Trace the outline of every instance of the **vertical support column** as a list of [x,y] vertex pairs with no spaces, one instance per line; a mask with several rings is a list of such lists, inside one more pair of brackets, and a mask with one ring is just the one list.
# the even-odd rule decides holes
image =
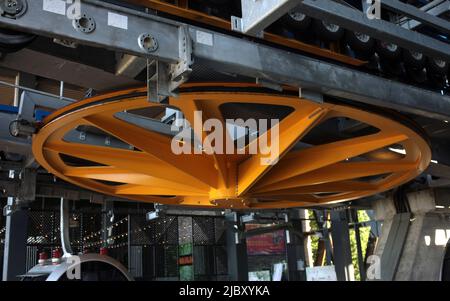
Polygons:
[[336,271],[337,279],[340,281],[354,281],[354,270],[352,262],[351,250],[350,243],[348,221],[347,210],[335,210],[331,212],[332,233],[333,247],[333,257]]
[[302,222],[299,211],[295,209],[290,211],[287,215],[287,220],[292,226],[293,231],[286,230],[286,255],[288,271],[288,281],[305,281],[306,279],[305,268],[306,264],[305,251],[305,239],[303,235],[303,229]]
[[70,257],[73,253],[71,246],[69,231],[69,200],[62,198],[60,200],[60,235],[61,243],[63,251],[63,256],[66,257]]
[[[312,250],[312,243],[310,235],[306,235],[304,238],[304,242],[305,264],[305,268],[308,267],[312,267],[314,266],[314,262]],[[301,222],[302,220],[302,225],[303,233],[309,233],[311,230],[311,226],[309,216],[309,210],[307,209],[299,209],[299,215]]]
[[322,223],[323,229],[323,237],[325,245],[326,253],[326,260],[325,258],[326,265],[331,265],[332,259],[332,247],[330,239],[330,233],[328,226],[328,222],[330,217],[330,213],[326,210],[324,210],[323,213],[323,225]]
[[112,201],[105,201],[102,206],[102,227],[101,240],[105,242],[101,245],[104,247],[108,247],[109,244],[108,241],[112,234],[112,230],[111,227],[114,221],[114,206]]
[[[325,260],[325,265],[332,265],[332,248],[330,238],[330,233],[328,226],[329,216],[329,212],[326,210],[314,210],[314,216],[318,226],[322,233],[322,237],[319,242],[319,247],[321,252],[320,257],[315,258],[316,262],[314,263],[317,265],[322,265]],[[325,259],[322,257],[325,256]]]
[[394,281],[398,267],[403,255],[403,251],[408,235],[412,214],[409,212],[405,212],[394,215],[389,231],[383,253],[381,257],[381,280],[386,281]]
[[[15,81],[15,85],[17,86],[33,88],[33,90],[36,86],[36,77],[37,76],[22,72],[19,72],[16,77]],[[20,104],[20,98],[23,91],[23,90],[17,87],[14,92],[14,100],[13,105],[15,106],[19,106]]]
[[365,264],[363,256],[360,231],[360,226],[358,216],[358,210],[352,210],[354,225],[355,234],[357,251],[358,260],[359,272],[361,281],[365,281],[366,279],[366,275]]
[[[2,281],[12,281],[19,280],[16,275],[21,275],[26,273],[26,253],[28,217],[28,211],[21,208],[8,212],[6,219],[6,226],[4,250],[3,271]],[[11,206],[8,208],[13,208],[15,205],[15,198],[11,197],[8,197],[7,206]]]
[[128,271],[131,273],[132,258],[131,257],[132,250],[131,245],[131,234],[130,236],[131,230],[131,216],[132,215],[128,214],[127,223],[127,251],[128,267]]
[[228,264],[228,268],[229,280],[234,281],[248,281],[248,267],[247,248],[246,241],[245,237],[239,235],[241,225],[240,216],[237,212],[232,212],[225,215],[226,223],[227,254]]

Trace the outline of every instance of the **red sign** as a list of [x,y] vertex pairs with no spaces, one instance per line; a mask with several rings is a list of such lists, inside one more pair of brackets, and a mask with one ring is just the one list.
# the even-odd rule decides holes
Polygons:
[[[273,232],[254,236],[247,238],[247,251],[248,255],[276,255],[285,253],[285,230],[278,230]],[[249,230],[261,227],[267,226],[268,225],[254,224],[247,224],[245,229]]]

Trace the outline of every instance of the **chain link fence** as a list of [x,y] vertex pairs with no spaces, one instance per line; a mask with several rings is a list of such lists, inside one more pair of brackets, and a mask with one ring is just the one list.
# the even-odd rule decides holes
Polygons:
[[[193,268],[195,272],[195,279],[215,280],[227,279],[227,262],[225,246],[225,226],[223,217],[218,217],[163,215],[153,220],[148,221],[145,216],[146,210],[142,209],[138,210],[128,209],[128,213],[118,212],[112,217],[102,210],[102,206],[81,201],[71,202],[69,217],[69,232],[72,249],[74,254],[90,252],[98,253],[101,247],[107,247],[109,255],[122,263],[137,280],[180,280],[180,246],[188,242],[192,245]],[[27,250],[27,269],[37,264],[39,253],[44,252],[50,256],[55,249],[61,249],[59,200],[51,200],[47,199],[35,201],[29,211]]]

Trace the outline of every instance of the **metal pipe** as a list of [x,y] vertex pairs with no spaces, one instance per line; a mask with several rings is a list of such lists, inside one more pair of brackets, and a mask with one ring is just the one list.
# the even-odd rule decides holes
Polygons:
[[61,242],[63,253],[63,257],[68,257],[72,256],[73,253],[70,242],[69,229],[69,200],[67,200],[63,198],[61,198],[60,203],[60,230]]
[[60,99],[63,99],[64,97],[64,81],[60,81],[60,91],[59,95]]

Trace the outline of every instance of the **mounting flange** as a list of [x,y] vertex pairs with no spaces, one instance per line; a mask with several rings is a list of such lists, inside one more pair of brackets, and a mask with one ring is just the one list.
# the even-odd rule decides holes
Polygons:
[[157,40],[150,34],[141,34],[138,39],[138,43],[140,48],[145,51],[148,52],[155,52],[158,48],[159,46]]
[[27,4],[26,0],[0,0],[0,12],[1,16],[10,18],[15,19],[19,17],[25,13],[27,9]]
[[73,20],[73,27],[77,30],[83,33],[90,33],[94,31],[96,27],[96,23],[94,19],[94,18],[91,17],[84,13],[85,14],[82,14],[80,18],[76,19]]

